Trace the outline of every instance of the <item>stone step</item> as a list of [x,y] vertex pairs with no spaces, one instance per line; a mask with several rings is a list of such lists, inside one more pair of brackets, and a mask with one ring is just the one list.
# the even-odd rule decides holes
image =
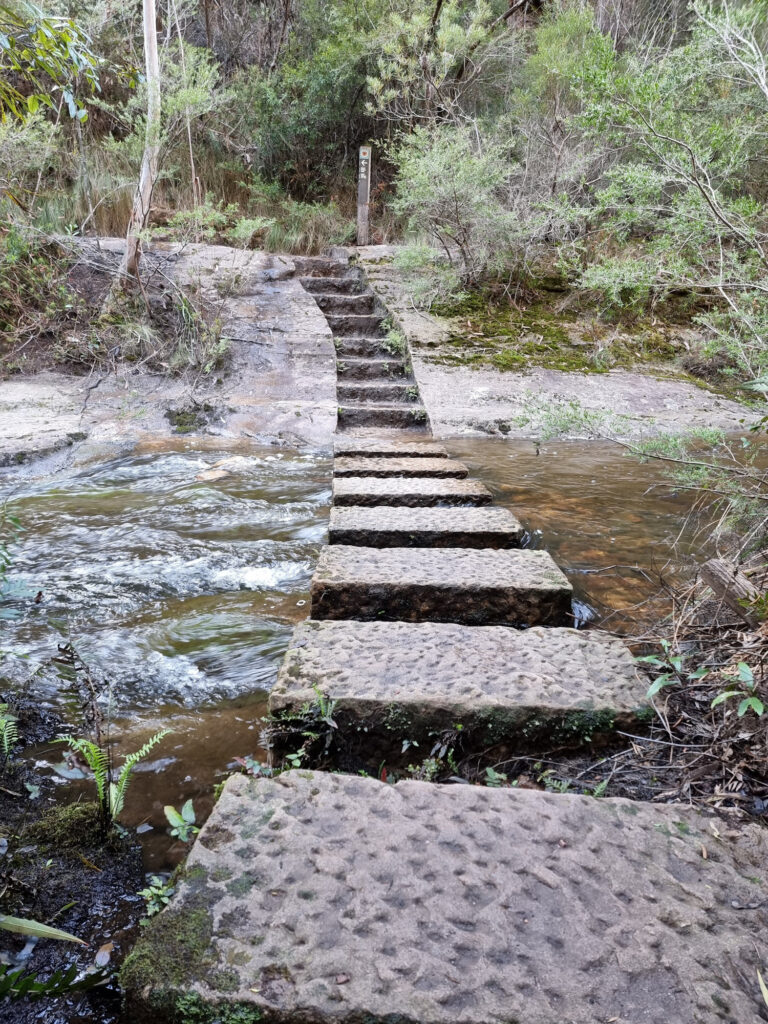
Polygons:
[[518,550],[399,548],[369,548],[357,546],[333,545],[322,549],[310,587],[312,619],[397,620],[407,622],[456,622],[474,625],[564,625],[570,622],[572,587],[548,553],[541,550]]
[[376,438],[337,437],[334,441],[334,453],[336,457],[346,456],[367,455],[373,457],[394,457],[398,458],[417,457],[448,458],[448,453],[444,446],[430,442],[403,440],[386,441]]
[[301,283],[306,290],[314,294],[326,293],[332,293],[350,295],[359,294],[365,291],[367,287],[365,282],[361,275],[353,275],[346,277],[304,277],[300,278]]
[[391,378],[407,378],[411,377],[410,369],[403,360],[397,357],[371,358],[362,358],[341,356],[337,355],[336,369],[338,377],[346,380],[383,380]]
[[376,314],[365,314],[361,315],[349,314],[327,314],[326,318],[334,336],[384,336],[385,331],[382,325],[386,317]]
[[281,730],[279,715],[294,715],[317,700],[317,690],[334,703],[333,715],[341,745],[324,759],[325,765],[351,758],[375,772],[384,759],[391,767],[402,763],[403,746],[412,761],[414,745],[431,747],[430,736],[461,731],[456,743],[463,759],[504,744],[506,758],[545,747],[580,747],[610,736],[615,729],[636,732],[647,718],[647,681],[640,677],[630,650],[619,640],[604,632],[542,627],[519,631],[502,626],[472,626],[444,623],[309,621],[297,626],[267,707],[277,719],[270,728],[272,746],[281,759],[303,742],[300,732]]
[[397,382],[386,381],[369,383],[337,383],[337,396],[340,402],[361,404],[372,403],[402,403],[415,402],[419,400],[418,388],[413,384],[401,381]]
[[315,301],[323,312],[338,315],[348,314],[365,315],[373,313],[375,301],[372,292],[357,294],[313,293]]
[[339,429],[347,429],[357,427],[375,427],[398,428],[426,430],[428,426],[428,418],[423,405],[415,403],[407,404],[354,404],[347,402],[340,405],[338,409],[337,422]]
[[433,478],[398,478],[382,479],[366,477],[333,479],[333,504],[339,506],[409,506],[413,507],[445,505],[472,506],[488,505],[492,503],[492,495],[481,482],[474,480],[439,479]]
[[360,278],[360,271],[350,266],[348,262],[321,256],[313,257],[292,257],[295,266],[300,278],[311,277],[339,278],[346,277]]
[[521,788],[435,785],[413,779],[392,784],[354,775],[295,770],[268,779],[232,775],[190,852],[168,909],[148,920],[120,972],[128,1019],[137,1024],[177,1021],[401,1022],[409,1024],[592,1024],[615,1021],[625,1024],[745,1024],[765,1019],[757,981],[767,937],[763,875],[768,853],[768,833],[760,824],[740,823],[736,828],[690,806],[550,793]]
[[343,359],[351,357],[404,359],[402,353],[395,351],[385,337],[374,337],[366,335],[362,336],[338,336],[333,339],[337,357]]
[[519,547],[524,534],[523,527],[511,513],[504,509],[459,507],[447,508],[417,508],[382,506],[364,507],[332,507],[329,528],[329,543],[373,547],[443,547],[510,548]]
[[387,457],[358,456],[354,457],[336,456],[333,471],[335,477],[431,477],[465,479],[469,473],[465,464],[452,460],[443,458],[419,458],[409,457],[402,459]]

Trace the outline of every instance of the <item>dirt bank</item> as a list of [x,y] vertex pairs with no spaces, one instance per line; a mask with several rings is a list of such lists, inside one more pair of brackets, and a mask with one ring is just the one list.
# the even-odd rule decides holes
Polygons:
[[[375,291],[387,306],[410,342],[414,373],[436,437],[496,434],[519,438],[536,438],[552,431],[562,437],[583,438],[602,432],[625,439],[713,426],[733,433],[762,415],[753,404],[742,403],[691,377],[675,356],[675,350],[685,353],[693,340],[691,327],[672,323],[646,329],[645,349],[641,355],[637,339],[642,332],[609,331],[624,365],[612,368],[588,355],[580,336],[592,331],[597,339],[605,327],[564,312],[560,323],[552,312],[519,316],[519,334],[500,338],[483,337],[475,318],[441,317],[415,308],[407,283],[392,262],[396,250],[391,246],[371,246],[359,251],[359,258]],[[632,360],[632,348],[638,346],[637,363]],[[593,351],[601,352],[599,339]],[[654,359],[654,345],[661,358]]]
[[[0,466],[28,463],[42,456],[54,456],[53,462],[71,458],[72,449],[85,444],[100,451],[131,447],[135,442],[183,433],[277,444],[328,446],[336,425],[335,354],[325,318],[294,275],[294,264],[289,258],[216,245],[159,246],[153,253],[157,273],[195,294],[215,310],[230,347],[224,369],[194,376],[172,377],[124,361],[82,377],[52,370],[0,381]],[[102,253],[120,253],[121,240],[100,240]]]

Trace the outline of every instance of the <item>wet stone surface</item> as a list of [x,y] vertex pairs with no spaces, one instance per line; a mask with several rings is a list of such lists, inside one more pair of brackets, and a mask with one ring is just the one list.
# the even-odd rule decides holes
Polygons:
[[409,457],[401,459],[390,457],[348,457],[343,456],[335,458],[334,467],[334,477],[358,476],[381,477],[399,476],[404,477],[431,477],[465,479],[468,474],[467,467],[462,463],[450,459],[438,458],[423,458]]
[[514,515],[505,509],[488,507],[414,508],[391,506],[349,506],[332,508],[329,527],[329,543],[378,547],[447,547],[510,548],[519,546],[525,531]]
[[333,487],[333,504],[340,506],[373,506],[378,505],[411,506],[459,505],[472,506],[490,505],[492,501],[492,494],[481,482],[473,480],[406,478],[383,479],[360,477],[334,479]]
[[459,622],[476,625],[494,624],[517,625],[568,625],[571,606],[572,587],[546,551],[510,550],[391,548],[379,549],[334,544],[322,550],[311,586],[311,617],[318,619],[342,619]]
[[448,458],[448,452],[442,445],[423,441],[382,440],[381,438],[361,438],[337,436],[334,441],[334,453],[337,458],[345,456],[391,457],[400,459],[407,458]]
[[732,832],[721,821],[680,805],[654,805],[525,790],[433,785],[412,781],[389,785],[367,778],[291,770],[272,781],[233,776],[193,848],[171,909],[151,920],[122,973],[131,1021],[144,1024],[201,1003],[214,1004],[222,1017],[235,1008],[265,1022],[317,1024],[496,1024],[513,1021],[528,1024],[646,1024],[744,1022],[764,1019],[755,977],[768,936],[764,866],[768,852],[766,832],[753,825]]
[[400,756],[404,740],[421,742],[421,737],[462,726],[460,742],[462,757],[502,742],[519,751],[556,743],[578,746],[618,728],[635,731],[646,717],[646,682],[639,678],[632,655],[621,641],[605,633],[541,627],[520,631],[501,626],[482,627],[437,623],[311,621],[297,626],[268,705],[271,713],[296,712],[317,699],[317,689],[335,702],[334,717],[340,731],[365,725],[364,745],[378,765],[384,757],[390,764]]

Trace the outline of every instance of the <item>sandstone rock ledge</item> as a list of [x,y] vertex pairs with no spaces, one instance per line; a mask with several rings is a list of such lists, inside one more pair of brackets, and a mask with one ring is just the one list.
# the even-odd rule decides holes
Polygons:
[[152,920],[122,970],[130,1020],[142,1024],[180,1020],[338,1024],[708,1024],[765,1020],[756,978],[768,940],[768,903],[763,875],[768,846],[765,832],[752,824],[736,832],[721,820],[683,807],[505,789],[439,786],[410,781],[391,786],[367,778],[292,771],[270,781],[233,776],[195,845],[171,907]]

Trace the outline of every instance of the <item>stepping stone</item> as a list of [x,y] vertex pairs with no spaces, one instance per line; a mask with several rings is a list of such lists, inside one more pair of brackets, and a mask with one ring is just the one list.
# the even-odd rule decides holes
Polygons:
[[441,458],[417,458],[409,457],[402,459],[387,457],[342,457],[335,458],[333,473],[335,477],[413,477],[466,478],[469,471],[464,464],[453,460]]
[[[375,773],[383,759],[391,766],[402,762],[403,748],[407,750],[406,764],[413,760],[412,744],[432,746],[435,736],[462,727],[457,743],[463,758],[504,743],[510,756],[552,746],[577,747],[618,729],[635,732],[647,718],[646,680],[640,678],[633,657],[623,642],[604,632],[540,627],[520,631],[501,626],[470,626],[444,623],[309,621],[297,626],[268,704],[270,713],[294,715],[317,700],[317,690],[335,703],[333,714],[345,758],[363,762]],[[294,728],[282,741],[279,720],[270,730],[276,748],[282,757],[304,741]]]
[[448,505],[478,506],[491,504],[493,498],[490,492],[480,481],[430,478],[399,478],[383,479],[367,477],[334,478],[333,485],[333,504],[340,506],[366,506],[385,505],[410,507]]
[[452,507],[448,508],[418,508],[383,506],[363,507],[332,507],[329,528],[329,543],[373,547],[443,547],[510,548],[519,547],[525,531],[519,522],[509,511],[499,508]]
[[391,378],[410,377],[410,370],[402,359],[396,357],[374,358],[342,357],[337,356],[336,371],[339,379],[350,380],[385,380]]
[[389,785],[372,778],[299,770],[271,779],[232,775],[191,850],[168,908],[148,921],[120,973],[128,1019],[137,1024],[170,1020],[302,1021],[311,1024],[398,1022],[405,1024],[607,1024],[751,1024],[765,1018],[757,981],[768,939],[764,869],[768,854],[768,833],[757,823],[724,828],[722,820],[685,806],[463,785],[442,786],[411,780]]
[[344,277],[300,277],[300,282],[306,290],[314,294],[326,294],[330,293],[343,294],[359,294],[365,291],[367,287],[362,277],[361,275]]
[[435,443],[420,441],[387,441],[376,438],[337,437],[334,442],[334,453],[336,457],[346,456],[367,455],[373,457],[393,457],[398,458],[415,457],[448,458],[448,453],[444,446]]
[[402,404],[356,404],[346,403],[338,407],[337,424],[341,430],[356,427],[377,427],[427,430],[428,420],[425,408],[420,403]]
[[564,625],[570,621],[572,586],[545,550],[522,550],[387,548],[382,549],[341,545],[322,548],[310,590],[312,619],[398,620],[408,622],[456,622],[477,625]]
[[401,380],[397,382],[390,381],[385,378],[384,382],[364,383],[337,383],[337,396],[340,402],[364,404],[369,403],[403,403],[419,401],[418,387]]

